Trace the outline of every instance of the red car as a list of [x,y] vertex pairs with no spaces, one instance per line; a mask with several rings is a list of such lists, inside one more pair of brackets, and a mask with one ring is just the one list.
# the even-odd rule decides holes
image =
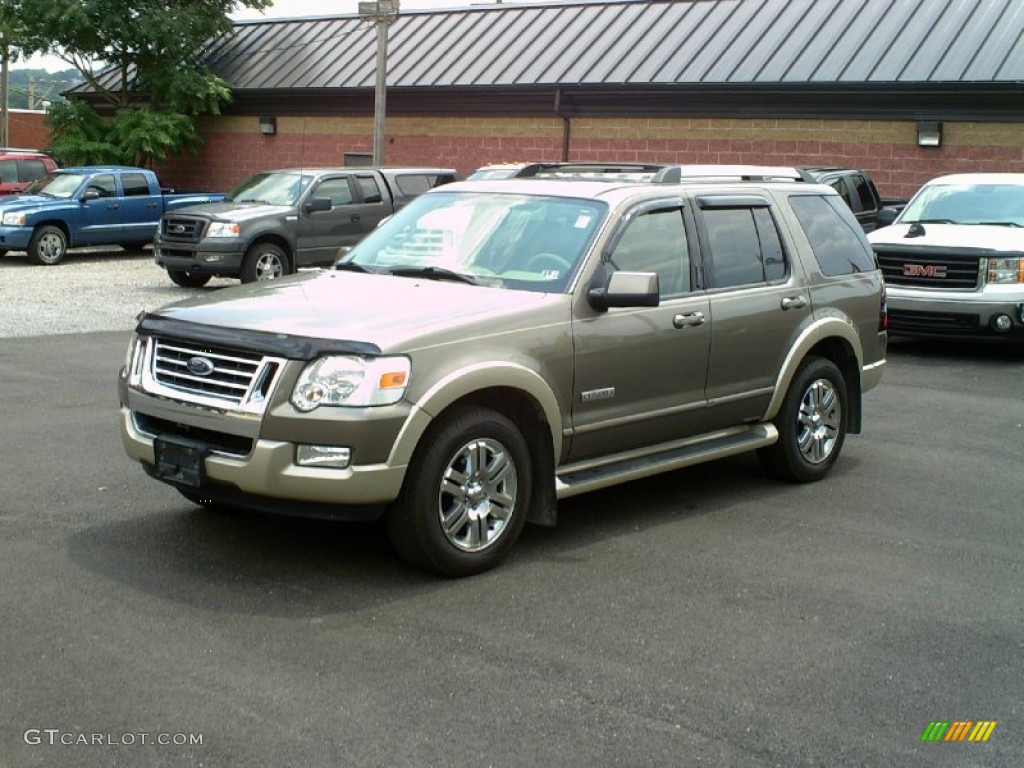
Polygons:
[[57,165],[51,157],[39,151],[27,149],[5,148],[0,148],[0,196],[10,195],[20,193],[28,184],[52,171],[57,169]]

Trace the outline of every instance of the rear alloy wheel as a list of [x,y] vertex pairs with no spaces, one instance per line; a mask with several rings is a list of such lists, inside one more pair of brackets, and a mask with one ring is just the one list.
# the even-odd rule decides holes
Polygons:
[[179,286],[191,288],[202,287],[211,279],[211,275],[193,272],[186,270],[181,270],[167,269],[168,275],[173,282]]
[[243,283],[278,279],[290,273],[290,266],[288,257],[280,247],[272,243],[257,243],[251,247],[246,254],[242,267],[240,278]]
[[827,474],[838,458],[844,442],[847,429],[848,397],[846,384],[841,372],[833,362],[823,358],[813,357],[805,360],[793,378],[781,409],[774,422],[779,432],[779,439],[774,445],[757,451],[762,464],[771,474],[784,479],[797,482],[810,482],[819,480]]
[[35,230],[30,240],[28,248],[28,255],[31,262],[42,265],[54,265],[60,263],[66,255],[68,246],[67,236],[60,228],[52,225],[42,225]]
[[388,512],[386,519],[389,536],[398,553],[416,566],[451,576],[467,576],[493,568],[509,553],[523,529],[531,493],[532,477],[527,444],[516,426],[502,414],[483,407],[466,407],[447,415],[424,437],[409,467],[401,496]]

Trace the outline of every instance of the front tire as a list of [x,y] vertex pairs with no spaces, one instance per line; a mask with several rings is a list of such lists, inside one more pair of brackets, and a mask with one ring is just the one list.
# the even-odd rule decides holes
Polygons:
[[464,407],[444,416],[423,438],[409,466],[401,495],[385,516],[389,536],[396,551],[409,562],[421,568],[456,577],[471,575],[493,568],[509,553],[523,529],[530,500],[532,475],[527,444],[517,427],[506,416],[484,407]]
[[244,259],[240,275],[241,282],[245,283],[277,279],[290,274],[290,265],[288,256],[280,247],[272,243],[257,243],[248,250]]
[[196,288],[201,287],[207,284],[212,276],[208,274],[197,273],[186,270],[176,270],[169,269],[167,272],[170,279],[177,285],[188,288]]
[[35,230],[30,240],[28,248],[28,255],[31,262],[40,265],[55,265],[61,262],[67,253],[68,243],[67,237],[61,228],[51,225],[42,225]]
[[838,458],[845,440],[849,410],[846,382],[837,366],[832,361],[818,357],[811,357],[804,361],[791,382],[781,409],[774,422],[779,432],[779,440],[773,445],[759,450],[758,455],[765,469],[774,476],[794,482],[814,482],[826,476]]

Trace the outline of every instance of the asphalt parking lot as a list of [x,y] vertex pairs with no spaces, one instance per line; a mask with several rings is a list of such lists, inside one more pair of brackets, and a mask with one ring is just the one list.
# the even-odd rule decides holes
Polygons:
[[[866,397],[866,434],[849,438],[836,471],[818,485],[792,486],[767,480],[751,457],[731,459],[568,500],[557,529],[528,529],[512,557],[494,572],[455,582],[412,572],[392,554],[380,528],[199,511],[125,459],[118,439],[114,379],[136,312],[194,292],[173,286],[146,255],[101,251],[55,267],[31,267],[14,253],[0,260],[0,364],[4,458],[0,465],[0,576],[4,618],[0,625],[0,766],[728,766],[1012,766],[1024,763],[1024,553],[1024,474],[1024,350],[895,342],[884,384]],[[921,742],[931,721],[996,721],[988,742]]]

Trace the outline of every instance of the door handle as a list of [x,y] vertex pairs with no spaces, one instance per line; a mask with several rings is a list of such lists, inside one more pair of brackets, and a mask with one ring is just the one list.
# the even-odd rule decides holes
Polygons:
[[698,326],[704,324],[706,318],[703,312],[697,311],[692,313],[675,315],[673,319],[673,326],[678,329],[686,327]]
[[781,301],[781,307],[783,310],[794,309],[799,309],[805,307],[807,304],[807,299],[803,296],[793,296],[791,297],[784,297]]
[[360,215],[356,214],[352,214],[350,217],[350,221],[356,223],[360,221]]
[[108,210],[115,210],[119,209],[119,205],[117,204],[111,204],[107,206]]

